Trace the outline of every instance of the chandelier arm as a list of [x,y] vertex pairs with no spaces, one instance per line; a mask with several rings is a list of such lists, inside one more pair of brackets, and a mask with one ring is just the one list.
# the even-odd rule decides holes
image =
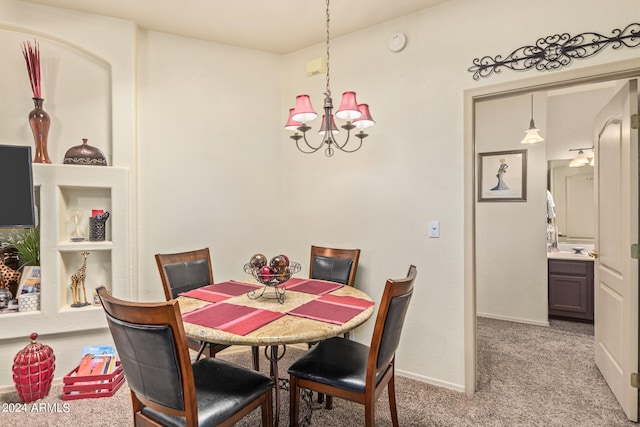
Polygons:
[[297,144],[300,151],[307,153],[314,153],[321,149],[323,147],[324,143],[324,138],[317,147],[310,144],[306,137],[307,132],[304,132],[302,136],[303,136],[303,140],[305,144],[311,151],[306,151],[299,148],[301,147]]
[[[307,131],[302,131],[302,136],[295,139],[298,150],[309,155],[318,151],[326,145],[331,146],[331,144],[338,145],[332,137],[328,137],[327,134],[331,136],[331,133],[325,133],[318,146],[314,146],[309,143],[306,137]],[[300,139],[302,139],[309,150],[301,148],[300,143]]]
[[354,149],[347,149],[346,147],[349,140],[351,130],[347,130],[347,138],[343,144],[341,145],[335,143],[336,147],[343,152],[350,153],[356,152],[357,151],[361,148],[363,143],[363,139],[359,137],[359,142],[358,146]]
[[316,152],[321,148],[322,148],[323,144],[319,145],[318,147],[314,147],[309,144],[306,139],[306,137],[303,138],[304,141],[306,146],[310,148],[308,150],[301,148],[300,143],[300,139],[296,140],[296,146],[299,151],[306,154],[311,154]]

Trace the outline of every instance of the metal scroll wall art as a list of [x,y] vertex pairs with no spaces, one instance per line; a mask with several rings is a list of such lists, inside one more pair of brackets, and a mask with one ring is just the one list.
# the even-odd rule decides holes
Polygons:
[[473,79],[478,80],[482,77],[488,77],[495,73],[500,73],[503,67],[518,71],[522,71],[534,68],[540,71],[554,70],[571,64],[573,59],[582,59],[591,57],[609,45],[614,49],[618,49],[623,46],[630,47],[636,47],[640,45],[640,23],[632,23],[622,30],[614,29],[611,37],[592,32],[581,33],[573,37],[567,33],[553,35],[538,39],[535,44],[521,47],[515,50],[503,59],[500,54],[494,57],[488,56],[473,59],[473,65],[467,70],[473,73]]

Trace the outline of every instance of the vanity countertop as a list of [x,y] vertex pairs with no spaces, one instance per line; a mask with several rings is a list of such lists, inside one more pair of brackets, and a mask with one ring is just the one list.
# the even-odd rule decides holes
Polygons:
[[594,258],[590,256],[585,252],[581,253],[582,254],[577,254],[573,252],[547,252],[547,259],[559,259],[572,260],[589,261],[593,262]]

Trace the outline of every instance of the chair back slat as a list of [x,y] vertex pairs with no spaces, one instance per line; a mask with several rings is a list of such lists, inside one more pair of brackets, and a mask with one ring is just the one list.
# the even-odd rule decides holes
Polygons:
[[411,265],[406,278],[395,280],[387,280],[381,302],[379,307],[371,343],[368,362],[367,375],[368,381],[373,381],[377,374],[386,370],[394,358],[399,342],[405,318],[413,292],[413,285],[417,272],[416,267]]

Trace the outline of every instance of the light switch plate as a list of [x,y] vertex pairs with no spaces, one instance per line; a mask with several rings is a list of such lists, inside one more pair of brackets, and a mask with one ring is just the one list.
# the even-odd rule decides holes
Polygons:
[[432,238],[439,238],[440,236],[440,225],[439,221],[429,221],[429,237]]

